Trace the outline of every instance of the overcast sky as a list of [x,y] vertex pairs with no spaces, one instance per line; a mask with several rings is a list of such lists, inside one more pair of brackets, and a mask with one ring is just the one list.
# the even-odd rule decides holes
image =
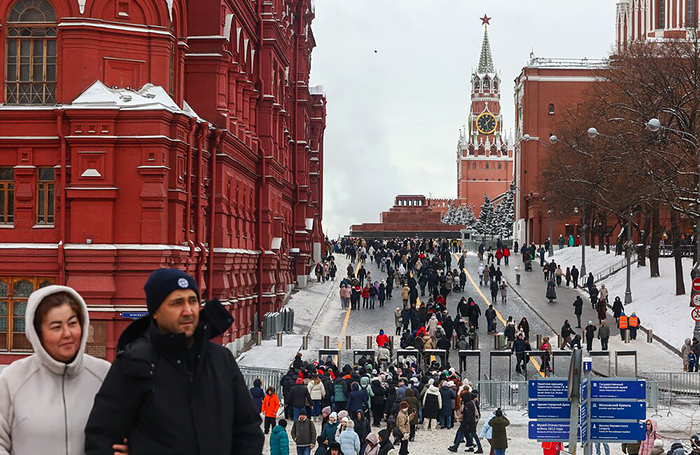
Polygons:
[[350,224],[379,221],[379,213],[392,207],[396,194],[423,194],[427,196],[456,198],[456,146],[460,128],[466,124],[470,108],[470,74],[478,64],[483,34],[480,18],[486,13],[492,18],[489,34],[495,64],[503,82],[502,105],[505,131],[510,132],[514,124],[513,83],[533,50],[538,57],[579,58],[603,58],[609,54],[615,39],[615,0],[446,0],[316,0],[316,17],[312,27],[318,45],[313,54],[311,85],[323,85],[328,99],[328,111],[324,161],[324,231],[331,237],[348,234]]

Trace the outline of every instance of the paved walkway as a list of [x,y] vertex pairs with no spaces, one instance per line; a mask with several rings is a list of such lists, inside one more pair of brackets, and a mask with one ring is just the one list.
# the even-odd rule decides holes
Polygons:
[[[551,304],[545,296],[546,284],[538,262],[533,264],[533,272],[522,272],[521,285],[516,285],[514,266],[519,263],[524,271],[521,259],[517,256],[512,258],[509,266],[501,265],[502,274],[515,292],[548,324],[555,333],[559,334],[564,321],[568,319],[573,328],[582,335],[582,345],[585,349],[585,339],[583,329],[590,319],[598,327],[597,312],[593,309],[587,293],[579,289],[574,289],[563,284],[557,288],[557,299]],[[659,343],[646,343],[646,333],[639,331],[637,338],[626,345],[621,339],[611,311],[608,311],[607,324],[612,328],[609,346],[610,352],[637,350],[638,371],[682,371],[682,363],[680,357]],[[618,376],[634,376],[633,357],[625,358],[620,357]],[[576,317],[574,313],[573,303],[578,294],[584,300],[581,329],[576,329]],[[604,375],[608,375],[608,361],[597,357],[594,361],[594,367],[597,372]],[[474,258],[468,261],[470,266],[475,263],[478,268],[478,261],[475,255],[469,254]],[[614,358],[611,358],[610,374],[615,374]],[[595,339],[594,350],[601,350],[600,340]],[[470,269],[470,273],[475,274],[476,268]],[[610,296],[613,301],[615,296]]]

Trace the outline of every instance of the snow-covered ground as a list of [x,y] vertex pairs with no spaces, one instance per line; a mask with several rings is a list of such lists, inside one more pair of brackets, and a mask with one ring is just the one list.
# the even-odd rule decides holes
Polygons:
[[[657,420],[659,433],[663,439],[665,448],[668,449],[673,441],[678,439],[687,444],[689,435],[700,432],[700,408],[696,406],[673,407],[671,415],[667,415],[669,411],[662,411],[652,418],[653,411],[649,411],[648,417]],[[511,423],[507,428],[509,443],[508,454],[519,455],[542,455],[541,444],[528,439],[528,416],[522,411],[506,411],[507,416]],[[456,428],[452,430],[438,430],[434,431],[422,430],[417,431],[415,442],[409,443],[409,451],[413,454],[451,454],[446,448],[452,444],[456,432]],[[288,422],[287,431],[290,435],[290,453],[295,453],[295,446],[291,438],[291,432],[292,422]],[[622,453],[619,444],[610,444],[611,454]],[[490,411],[484,411],[477,427],[480,431],[486,416],[490,415]],[[269,436],[267,436],[263,454],[269,454]],[[488,441],[482,440],[484,452],[488,454]],[[465,445],[461,444],[459,453],[463,453]],[[377,432],[378,428],[372,428],[372,432]],[[321,427],[317,423],[317,430]]]
[[[679,350],[686,338],[692,335],[694,323],[690,315],[689,294],[675,296],[675,267],[673,258],[659,258],[660,277],[650,278],[649,266],[642,267],[632,264],[631,273],[631,288],[633,301],[625,312],[629,315],[634,311],[639,317],[643,326],[652,329],[655,334]],[[586,248],[586,269],[595,275],[623,261],[625,256],[616,256],[612,253],[608,255],[603,251]],[[602,281],[610,291],[611,303],[616,295],[624,299],[626,285],[626,271],[623,269]],[[555,260],[565,268],[574,264],[580,267],[581,261],[581,248],[565,248],[559,251],[555,245]],[[687,293],[690,287],[690,272],[693,261],[689,258],[683,258],[684,279]]]
[[[280,369],[287,369],[302,346],[302,339],[304,335],[308,335],[312,327],[316,326],[318,316],[327,299],[337,298],[338,281],[316,282],[314,278],[310,279],[306,288],[299,290],[293,294],[285,307],[294,309],[294,335],[283,334],[283,347],[278,347],[276,339],[262,341],[262,346],[253,346],[250,350],[243,353],[237,359],[238,365],[253,367]],[[344,276],[349,262],[343,255],[335,255],[335,259],[338,270],[338,276]]]
[[[624,263],[625,259],[624,255],[616,256],[613,248],[610,254],[586,246],[586,269],[587,273],[593,273],[594,277],[613,268],[618,268]],[[563,270],[574,265],[580,269],[581,263],[581,247],[565,247],[560,250],[556,244],[554,247],[554,258],[558,264],[562,264]]]

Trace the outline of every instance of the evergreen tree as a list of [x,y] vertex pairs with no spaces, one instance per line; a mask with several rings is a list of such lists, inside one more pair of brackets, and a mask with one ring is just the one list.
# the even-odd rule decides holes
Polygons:
[[494,228],[495,214],[494,207],[489,197],[486,193],[484,196],[484,202],[481,207],[481,209],[477,231],[479,234],[486,235],[498,235]]
[[506,195],[503,201],[499,206],[499,234],[504,238],[511,238],[513,234],[514,214],[514,192],[510,189],[506,194]]
[[477,222],[477,220],[475,216],[471,207],[472,206],[468,206],[466,207],[465,208],[464,219],[464,223],[467,227],[468,228],[472,229],[476,226]]
[[450,225],[455,224],[455,220],[456,210],[453,203],[451,203],[447,211],[440,221],[443,222],[441,223]]

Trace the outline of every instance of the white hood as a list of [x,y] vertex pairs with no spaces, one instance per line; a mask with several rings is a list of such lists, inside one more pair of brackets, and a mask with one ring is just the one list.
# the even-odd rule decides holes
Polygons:
[[68,364],[68,370],[65,374],[73,375],[79,372],[82,367],[87,339],[89,330],[89,316],[87,306],[83,298],[73,289],[69,287],[56,285],[52,285],[39,289],[31,294],[28,301],[25,318],[26,335],[33,347],[35,354],[34,359],[43,367],[56,374],[63,375],[67,364],[54,360],[45,350],[34,327],[34,320],[37,307],[45,297],[61,292],[65,292],[71,295],[80,305],[83,316],[82,333],[80,347],[78,352],[74,360]]

